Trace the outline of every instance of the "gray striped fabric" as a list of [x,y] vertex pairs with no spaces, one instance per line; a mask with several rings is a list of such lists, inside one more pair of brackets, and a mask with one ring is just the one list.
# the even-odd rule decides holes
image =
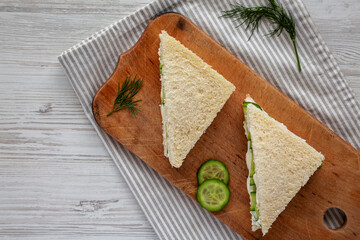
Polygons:
[[[61,54],[59,59],[83,107],[85,113],[94,127],[150,222],[161,239],[240,239],[242,238],[173,186],[147,165],[100,129],[93,118],[91,107],[92,99],[97,90],[113,72],[119,55],[134,45],[151,19],[163,12],[178,12],[186,16],[217,41],[268,81],[308,111],[356,148],[360,150],[360,107],[333,57],[317,31],[304,5],[301,0],[282,1],[293,13],[297,26],[297,41],[303,70],[300,74],[297,70],[292,47],[287,36],[283,34],[279,37],[270,38],[262,36],[268,32],[269,27],[266,23],[260,27],[259,33],[255,33],[251,41],[247,41],[250,33],[241,28],[235,29],[232,20],[220,18],[221,10],[228,9],[231,3],[236,1],[202,0],[179,1],[175,0],[157,0],[131,15],[102,30]],[[341,215],[334,210],[326,220],[329,226],[336,226],[341,219]],[[261,1],[251,1],[241,0],[246,4],[258,5]]]

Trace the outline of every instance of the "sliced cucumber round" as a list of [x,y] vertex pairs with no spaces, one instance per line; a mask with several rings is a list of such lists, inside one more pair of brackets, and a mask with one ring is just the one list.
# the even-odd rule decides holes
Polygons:
[[215,179],[208,179],[210,180],[206,180],[198,187],[197,194],[197,200],[200,204],[201,206],[207,210],[212,212],[219,211],[225,207],[229,201],[230,195],[230,191],[227,186],[226,184],[219,180]]
[[226,184],[228,184],[229,180],[229,173],[227,167],[220,161],[214,159],[210,159],[201,165],[197,175],[198,177],[198,184],[201,185],[205,180],[212,179],[217,179],[225,183]]

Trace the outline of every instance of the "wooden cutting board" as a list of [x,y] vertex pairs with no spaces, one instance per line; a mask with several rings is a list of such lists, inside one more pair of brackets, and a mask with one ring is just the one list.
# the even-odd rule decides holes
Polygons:
[[[243,124],[244,118],[241,104],[248,93],[273,117],[287,126],[290,131],[303,138],[312,146],[325,155],[324,166],[315,173],[280,215],[264,239],[360,239],[360,233],[360,153],[339,137],[324,125],[257,74],[181,14],[170,13],[162,15],[151,21],[138,42],[129,50],[120,56],[115,71],[95,95],[93,102],[93,113],[98,124],[108,133],[190,197],[196,199],[197,180],[196,175],[199,166],[209,158],[219,159],[227,165],[230,172],[230,182],[231,198],[229,204],[221,211],[213,214],[241,235],[248,239],[262,239],[261,231],[252,232],[249,208],[249,196],[246,189],[246,179],[248,175],[245,159],[247,148],[247,140],[244,134]],[[188,155],[181,169],[172,168],[163,154],[162,135],[162,121],[160,111],[160,79],[158,54],[159,42],[159,32],[164,29],[195,53],[236,86],[236,90],[232,95],[216,118]],[[118,83],[122,83],[126,76],[135,75],[144,78],[143,88],[137,95],[137,99],[143,99],[140,103],[141,109],[136,118],[130,115],[127,109],[114,113],[109,117],[105,116],[111,111],[117,91]],[[347,223],[339,230],[329,230],[323,222],[323,216],[326,210],[332,207],[338,207],[344,211],[347,217]]]

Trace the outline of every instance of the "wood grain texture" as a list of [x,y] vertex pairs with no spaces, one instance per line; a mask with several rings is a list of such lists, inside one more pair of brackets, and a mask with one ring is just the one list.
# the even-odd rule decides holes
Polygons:
[[[247,239],[262,239],[262,231],[252,232],[250,222],[242,219],[250,219],[248,193],[246,187],[246,178],[248,174],[245,158],[247,142],[242,125],[244,118],[241,106],[247,92],[273,117],[284,124],[293,132],[304,139],[313,147],[324,154],[326,159],[320,171],[316,172],[290,203],[274,224],[264,239],[307,239],[311,236],[317,239],[329,239],[336,238],[356,239],[356,235],[360,235],[360,185],[358,164],[360,160],[360,153],[353,148],[315,118],[258,75],[185,17],[174,13],[168,13],[161,16],[150,22],[140,39],[131,49],[120,55],[116,68],[111,76],[95,95],[93,103],[93,113],[100,127],[134,153],[173,184],[192,198],[196,200],[197,181],[196,172],[205,159],[220,159],[228,166],[231,178],[229,185],[231,196],[229,204],[222,210],[213,214]],[[167,159],[163,154],[162,131],[162,123],[159,105],[161,104],[160,94],[161,90],[158,54],[160,40],[158,36],[161,30],[165,30],[208,63],[217,71],[236,86],[236,90],[231,96],[221,111],[188,155],[181,168],[172,168]],[[142,109],[135,118],[126,111],[120,111],[108,118],[119,84],[124,81],[124,76],[135,75],[145,79],[143,88],[136,97],[143,100],[141,105]],[[334,204],[348,213],[346,226],[336,231],[328,230],[323,222],[323,213]],[[312,227],[305,230],[302,222],[308,223]],[[342,161],[346,158],[346,164]]]
[[[83,113],[79,102],[58,62],[57,57],[60,53],[104,27],[124,17],[151,1],[149,0],[108,0],[104,1],[92,0],[1,0],[0,5],[0,181],[0,239],[155,239],[156,236],[96,134]],[[326,43],[329,47],[358,99],[360,99],[360,14],[360,2],[356,0],[304,0],[313,19]]]

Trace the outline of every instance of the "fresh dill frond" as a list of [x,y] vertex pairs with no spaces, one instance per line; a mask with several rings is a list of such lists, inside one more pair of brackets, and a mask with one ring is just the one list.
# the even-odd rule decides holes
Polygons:
[[109,116],[113,113],[122,109],[128,108],[129,112],[133,115],[135,116],[137,111],[139,111],[138,106],[138,102],[142,101],[140,100],[134,100],[135,95],[138,93],[141,88],[143,83],[143,79],[137,79],[136,75],[132,81],[130,76],[126,77],[125,81],[123,83],[120,88],[120,82],[118,85],[118,90],[117,95],[114,102],[113,108],[111,112],[106,115]]
[[286,10],[274,0],[268,0],[269,5],[265,6],[250,7],[246,7],[238,3],[231,5],[232,9],[224,11],[222,17],[228,18],[232,18],[236,21],[241,21],[236,27],[238,27],[242,25],[246,25],[246,30],[250,30],[251,33],[249,39],[250,40],[256,30],[258,29],[260,21],[263,19],[268,19],[271,23],[275,25],[275,28],[267,34],[269,36],[280,35],[284,29],[288,33],[293,44],[294,50],[296,57],[298,69],[301,73],[301,66],[296,44],[296,36],[295,23],[292,16],[291,12]]

